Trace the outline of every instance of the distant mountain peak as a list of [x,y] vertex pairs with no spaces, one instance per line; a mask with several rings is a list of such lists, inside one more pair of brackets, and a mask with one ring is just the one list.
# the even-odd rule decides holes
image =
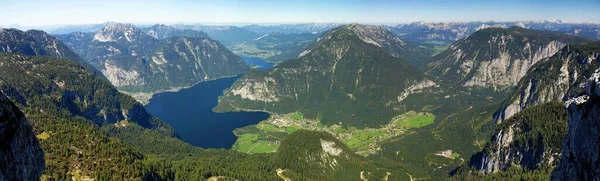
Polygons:
[[372,25],[364,25],[353,23],[354,24],[345,25],[331,30],[325,33],[319,38],[315,42],[309,49],[308,49],[299,55],[301,56],[305,55],[310,52],[312,48],[314,48],[332,38],[338,36],[356,36],[361,40],[366,43],[371,44],[384,49],[388,51],[391,55],[395,57],[399,57],[403,54],[402,52],[407,42],[404,41],[387,30],[385,27]]
[[134,24],[125,24],[121,23],[107,22],[105,26],[99,31],[94,35],[94,40],[102,42],[111,42],[124,41],[131,42],[138,38],[138,36],[143,35],[144,33],[133,25]]

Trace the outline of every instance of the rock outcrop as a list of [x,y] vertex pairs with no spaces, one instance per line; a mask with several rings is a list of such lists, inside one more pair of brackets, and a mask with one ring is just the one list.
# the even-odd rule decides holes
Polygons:
[[579,97],[571,99],[565,103],[569,116],[568,132],[564,140],[561,160],[557,168],[553,171],[551,180],[600,180],[600,89],[600,68],[588,79],[585,85],[585,93]]
[[554,102],[531,107],[519,113],[498,125],[496,132],[490,141],[486,145],[483,151],[473,156],[470,164],[484,173],[492,173],[505,170],[512,166],[524,167],[529,170],[533,170],[543,165],[555,165],[560,156],[561,147],[562,145],[561,141],[566,133],[566,125],[567,121],[566,112],[562,104],[557,102]]
[[0,180],[39,180],[45,167],[44,154],[32,128],[27,121],[24,114],[0,91]]
[[600,42],[578,45],[569,45],[551,57],[540,61],[539,63],[533,66],[519,82],[512,94],[509,98],[505,100],[501,107],[495,114],[495,119],[499,122],[508,118],[527,107],[553,101],[565,101],[581,92],[581,88],[587,79],[595,69],[600,68]]

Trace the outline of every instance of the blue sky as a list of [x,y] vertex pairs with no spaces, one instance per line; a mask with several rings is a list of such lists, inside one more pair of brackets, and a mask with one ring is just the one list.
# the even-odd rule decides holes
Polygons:
[[557,19],[571,21],[600,21],[600,0],[511,0],[499,1],[477,0],[414,0],[410,1],[396,0],[299,0],[292,1],[274,0],[157,0],[153,1],[133,0],[2,0],[0,4],[0,25],[18,24],[32,26],[63,24],[87,24],[111,21],[130,23],[198,23],[215,24],[286,23],[326,22],[347,23],[353,22],[375,24],[393,24],[420,21],[436,22],[445,21],[501,21]]

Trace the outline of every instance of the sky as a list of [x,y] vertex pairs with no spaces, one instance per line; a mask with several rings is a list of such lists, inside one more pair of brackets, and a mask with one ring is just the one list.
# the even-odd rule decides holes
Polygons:
[[591,21],[600,22],[600,0],[505,0],[501,1],[479,0],[339,0],[297,0],[291,1],[275,0],[122,0],[0,0],[0,25],[8,25],[17,24],[25,26],[38,26],[76,24],[92,24],[110,21],[126,23],[194,23],[217,24],[254,24],[303,23],[355,23],[378,24],[394,24],[421,21],[431,22],[466,21],[497,21],[544,20],[556,19],[568,21]]

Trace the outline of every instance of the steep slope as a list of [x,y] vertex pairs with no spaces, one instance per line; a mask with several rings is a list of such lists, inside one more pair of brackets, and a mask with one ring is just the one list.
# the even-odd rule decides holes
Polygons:
[[506,170],[510,167],[523,167],[529,170],[532,170],[547,166],[555,166],[560,158],[563,138],[566,134],[567,116],[563,104],[556,102],[538,105],[531,107],[515,115],[498,125],[491,141],[486,143],[483,151],[472,157],[471,163],[476,169],[486,173],[493,173]]
[[0,180],[38,180],[44,170],[45,165],[44,158],[44,154],[36,137],[30,125],[22,112],[0,91],[0,145],[2,145],[0,148]]
[[337,28],[326,33],[315,42],[316,46],[299,58],[284,62],[266,72],[249,72],[235,82],[230,89],[226,90],[215,110],[220,111],[251,110],[262,110],[279,113],[286,113],[299,111],[309,118],[319,118],[323,124],[334,124],[343,123],[344,125],[361,127],[368,126],[375,127],[389,122],[392,117],[401,113],[402,102],[408,94],[419,91],[425,87],[437,86],[434,82],[425,79],[401,58],[395,57],[382,47],[372,44],[375,38],[355,32],[365,28],[357,24]]
[[542,60],[531,68],[519,82],[509,98],[505,100],[501,107],[496,113],[495,118],[499,121],[506,119],[518,112],[530,106],[552,101],[564,101],[575,96],[581,91],[580,87],[582,87],[587,78],[592,74],[594,70],[600,67],[600,42],[579,45],[567,45],[560,51],[553,56]]
[[433,59],[428,73],[438,77],[444,81],[459,86],[481,88],[489,88],[498,91],[504,90],[517,84],[520,79],[526,74],[529,68],[544,58],[549,57],[553,55],[569,43],[583,43],[591,41],[584,38],[566,35],[562,33],[549,31],[533,30],[516,27],[510,28],[487,28],[478,31],[466,38],[453,43],[448,49],[437,55]]
[[108,180],[119,180],[136,178],[141,179],[146,174],[140,163],[143,158],[140,154],[118,140],[111,139],[98,130],[98,126],[115,125],[123,127],[136,124],[155,130],[159,134],[169,137],[173,135],[173,130],[160,120],[151,116],[144,110],[143,106],[130,97],[120,93],[108,82],[92,75],[92,73],[70,60],[52,58],[47,56],[31,56],[3,53],[0,57],[0,89],[22,109],[31,123],[44,151],[47,166],[43,177],[49,179],[62,180],[74,178],[81,180],[87,179]]
[[600,69],[597,69],[588,80],[585,85],[584,92],[582,96],[571,99],[564,104],[566,104],[569,117],[569,121],[567,134],[563,142],[563,146],[561,160],[557,167],[552,174],[551,180],[600,180],[600,162],[598,154],[600,153],[600,127],[598,123],[600,119]]
[[[371,44],[385,50],[394,57],[402,58],[414,67],[420,68],[425,66],[429,58],[425,50],[419,47],[404,41],[390,32],[382,26],[361,25],[355,24],[349,24],[351,25],[342,26],[357,36],[366,43]],[[310,53],[311,50],[325,42],[331,38],[332,34],[336,32],[335,29],[325,33],[318,39],[314,42],[304,51],[299,55],[300,57]]]
[[122,90],[133,92],[155,92],[177,87],[188,86],[202,81],[237,75],[248,70],[242,59],[231,52],[219,43],[211,39],[183,37],[173,37],[162,40],[158,40],[146,34],[132,25],[115,23],[108,25],[96,33],[76,33],[58,36],[63,41],[104,74],[112,84]]
[[0,52],[6,52],[19,53],[27,55],[36,55],[49,56],[71,60],[83,66],[97,75],[102,76],[100,72],[85,61],[77,54],[74,52],[66,45],[57,38],[42,31],[36,30],[23,31],[15,29],[0,29]]
[[143,31],[147,34],[155,38],[156,39],[165,39],[173,37],[184,37],[203,38],[209,38],[207,34],[201,31],[197,31],[189,29],[179,29],[164,25],[165,24],[157,24],[150,27],[140,29]]
[[152,128],[165,131],[166,134],[172,134],[171,128],[158,119],[151,116],[144,110],[143,106],[130,97],[120,93],[107,82],[94,76],[88,71],[77,64],[68,60],[45,57],[3,53],[5,54],[0,54],[0,89],[18,105],[54,115],[69,116],[80,116],[100,125],[117,123],[124,120],[134,122],[147,128]]

